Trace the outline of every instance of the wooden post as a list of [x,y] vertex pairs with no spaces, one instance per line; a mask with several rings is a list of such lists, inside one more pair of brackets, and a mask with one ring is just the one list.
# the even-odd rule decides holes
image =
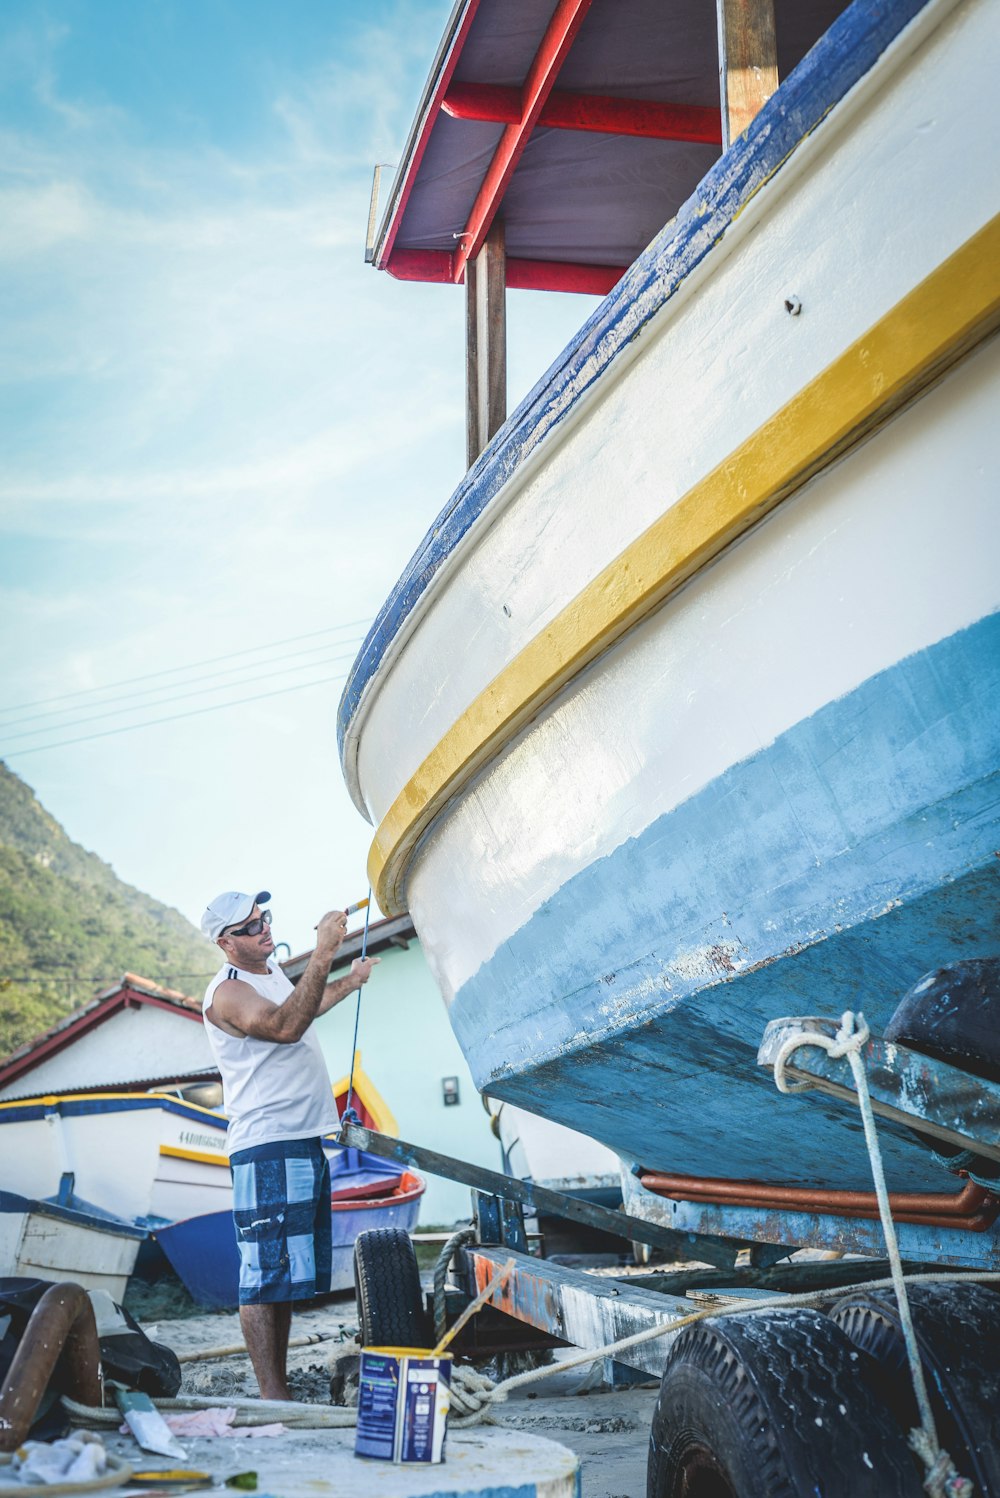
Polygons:
[[778,86],[774,13],[774,0],[717,0],[723,150],[744,131]]
[[478,258],[467,261],[465,270],[466,314],[466,404],[467,468],[471,468],[482,447],[479,438],[478,352]]
[[506,384],[505,247],[503,222],[498,218],[491,227],[480,254],[466,263],[466,379],[467,401],[467,463],[470,468],[506,417]]

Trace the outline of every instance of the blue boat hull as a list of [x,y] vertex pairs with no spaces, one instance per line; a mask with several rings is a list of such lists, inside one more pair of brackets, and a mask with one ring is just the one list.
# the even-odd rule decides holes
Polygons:
[[[874,1029],[884,1026],[906,987],[936,965],[1000,951],[1000,804],[997,769],[1000,740],[1000,616],[995,615],[880,674],[806,720],[567,883],[458,991],[450,1014],[479,1088],[594,1136],[645,1168],[689,1174],[871,1189],[867,1155],[854,1113],[829,1102],[779,1098],[770,1075],[756,1068],[756,1049],[767,1022],[783,1015],[862,1009]],[[882,1128],[892,1183],[896,1190],[948,1190],[952,1180],[900,1129]]]
[[[331,1211],[333,1236],[331,1292],[353,1288],[353,1250],[358,1234],[369,1228],[398,1228],[410,1232],[417,1224],[423,1187],[422,1181],[416,1189],[388,1189],[389,1178],[395,1175],[402,1184],[403,1168],[357,1150],[343,1150],[330,1158],[334,1194],[374,1190],[381,1194],[334,1201]],[[221,1309],[239,1304],[239,1258],[232,1212],[224,1211],[202,1215],[157,1227],[155,1235],[164,1254],[194,1300],[207,1307]]]

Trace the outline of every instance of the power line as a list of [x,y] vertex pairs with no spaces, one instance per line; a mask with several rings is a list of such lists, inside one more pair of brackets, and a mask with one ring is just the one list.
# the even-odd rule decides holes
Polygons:
[[[332,641],[276,656],[257,662],[250,662],[224,670],[190,678],[187,682],[179,682],[143,688],[92,704],[103,707],[116,702],[127,702],[132,699],[170,690],[174,686],[188,687],[202,681],[218,681],[220,677],[230,677],[235,672],[253,672],[264,666],[290,661],[299,656],[315,655],[329,649],[333,644],[345,644],[354,650],[361,641],[362,635],[343,641]],[[10,721],[0,726],[0,733],[21,724],[61,715],[78,709],[58,707]],[[185,691],[172,698],[168,697],[141,704],[144,708],[158,706],[160,701],[165,702],[175,701],[189,694]],[[77,721],[84,722],[93,721],[92,717],[67,723],[50,725],[54,730],[74,726]],[[230,685],[242,685],[239,679],[223,683],[221,690]],[[288,668],[294,670],[305,669],[305,663],[301,666]],[[121,708],[120,713],[137,709]],[[94,688],[94,692],[107,690],[107,688]],[[321,660],[307,664],[324,664]],[[38,729],[29,731],[44,732],[49,730]],[[114,712],[103,716],[115,716]],[[85,708],[91,704],[80,704]],[[18,733],[19,738],[27,735]]]
[[[118,707],[102,712],[44,727],[28,729],[10,736],[6,742],[32,737],[49,732],[59,732],[111,717],[158,707],[174,702],[221,691],[244,685],[243,679],[214,686],[198,688],[192,691],[185,691],[150,702],[128,707]],[[305,662],[296,667],[283,666],[277,671],[262,673],[257,679],[265,680],[277,676],[285,675],[290,671],[299,671],[330,664],[337,664],[352,659],[354,653],[353,649],[343,654],[316,661]]]
[[69,693],[60,693],[50,697],[11,705],[0,710],[1,715],[27,708],[42,706],[54,701],[67,700],[149,680],[166,675],[172,675],[229,660],[242,656],[320,636],[366,625],[370,622],[367,616],[324,629],[310,632],[200,660],[181,666],[144,674],[107,683],[102,686],[83,689]]
[[[24,984],[41,983],[74,986],[78,984],[120,982],[124,976],[121,971],[111,975],[79,975],[55,976],[40,974],[32,976],[23,976],[0,974],[0,984]],[[168,980],[175,981],[194,979],[210,978],[214,976],[213,972],[193,973],[167,973],[156,977],[146,974],[141,975],[147,980],[160,986]]]
[[43,751],[90,741],[214,712],[317,686],[345,680],[345,675],[338,675],[276,689],[269,692],[227,702],[215,704],[181,713],[83,736],[19,750],[15,749],[10,757],[4,752],[0,752],[0,758],[17,758]]

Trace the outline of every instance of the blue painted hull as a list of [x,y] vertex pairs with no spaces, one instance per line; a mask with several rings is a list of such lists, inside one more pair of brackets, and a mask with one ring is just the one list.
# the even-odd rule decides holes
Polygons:
[[[861,1009],[876,1030],[885,1024],[904,990],[923,972],[954,960],[1000,952],[1000,780],[1000,616],[994,615],[881,673],[815,714],[565,884],[457,993],[450,1015],[480,1088],[600,1139],[643,1167],[689,1174],[871,1189],[867,1156],[853,1110],[825,1101],[779,1097],[770,1076],[755,1065],[764,1025],[777,1016]],[[887,1125],[882,1130],[894,1190],[950,1189],[954,1182],[904,1134]]]
[[[361,1232],[370,1228],[399,1228],[410,1232],[417,1224],[423,1185],[407,1190],[402,1167],[356,1150],[344,1150],[330,1157],[334,1202],[331,1212],[333,1235],[331,1291],[353,1288],[353,1245]],[[155,1236],[173,1268],[195,1301],[210,1308],[226,1308],[238,1305],[239,1260],[232,1212],[222,1210],[157,1227]],[[336,1201],[337,1195],[354,1189],[379,1193]],[[397,1177],[395,1190],[389,1178]]]

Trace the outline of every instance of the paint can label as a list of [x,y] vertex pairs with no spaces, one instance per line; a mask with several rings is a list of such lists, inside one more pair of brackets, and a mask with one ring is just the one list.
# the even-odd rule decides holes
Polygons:
[[355,1455],[403,1463],[435,1463],[443,1461],[449,1397],[451,1356],[436,1357],[420,1349],[382,1349],[362,1349]]

